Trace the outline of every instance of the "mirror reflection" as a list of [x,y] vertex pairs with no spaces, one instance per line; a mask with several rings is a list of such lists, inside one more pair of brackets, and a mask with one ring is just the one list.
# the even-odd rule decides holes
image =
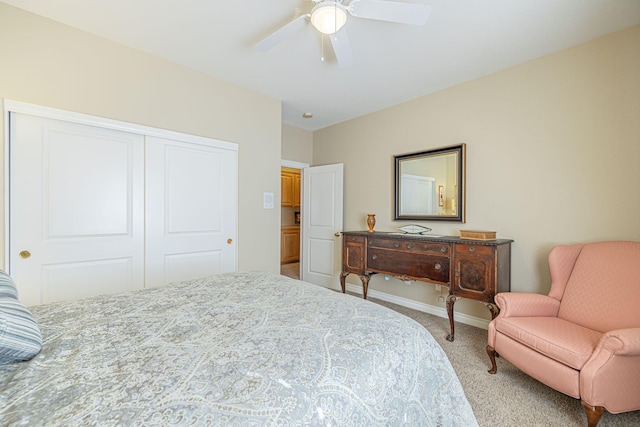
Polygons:
[[464,194],[465,143],[455,146],[402,155],[395,156],[395,220],[436,220],[464,222]]

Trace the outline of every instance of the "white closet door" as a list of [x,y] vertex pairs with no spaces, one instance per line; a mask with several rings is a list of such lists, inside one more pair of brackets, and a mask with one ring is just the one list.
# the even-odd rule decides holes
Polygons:
[[207,275],[236,270],[237,224],[237,151],[189,142],[183,142],[147,136],[146,149],[146,287],[157,286],[165,283],[202,277]]
[[27,305],[32,305],[93,295],[126,291],[142,287],[144,270],[144,188],[144,139],[141,135],[15,113],[10,113],[10,218],[9,269],[18,286],[20,299]]

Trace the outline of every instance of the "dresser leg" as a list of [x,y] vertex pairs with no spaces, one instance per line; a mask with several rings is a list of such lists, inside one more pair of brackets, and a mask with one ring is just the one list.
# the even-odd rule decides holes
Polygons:
[[447,303],[446,303],[450,326],[450,334],[445,338],[450,342],[454,341],[454,304],[460,297],[450,294],[447,298]]
[[495,304],[489,303],[485,303],[485,306],[490,310],[492,318],[492,320],[496,318],[499,313],[499,309]]
[[350,273],[342,271],[340,275],[340,284],[342,289],[342,293],[346,293],[346,285],[345,281],[347,275],[348,276]]
[[363,290],[363,298],[366,299],[367,299],[368,284],[369,284],[370,276],[366,275],[362,275],[360,276],[359,276],[362,282]]

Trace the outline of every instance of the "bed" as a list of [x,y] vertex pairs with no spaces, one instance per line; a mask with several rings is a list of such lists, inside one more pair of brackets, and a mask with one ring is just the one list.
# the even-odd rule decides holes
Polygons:
[[228,426],[471,426],[478,425],[459,381],[442,349],[424,327],[407,317],[375,303],[274,274],[241,272],[223,274],[129,293],[30,307],[42,335],[42,349],[31,360],[0,365],[0,425],[5,426],[130,426],[159,425]]

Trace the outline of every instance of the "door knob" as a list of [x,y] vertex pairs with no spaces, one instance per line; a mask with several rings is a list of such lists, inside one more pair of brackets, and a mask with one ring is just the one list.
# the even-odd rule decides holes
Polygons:
[[337,237],[340,237],[341,233],[340,232],[336,232],[334,235]]
[[31,254],[28,250],[24,250],[19,253],[20,258],[25,259],[26,259],[30,258]]
[[234,241],[230,238],[228,239],[227,240],[227,244],[230,244]]

